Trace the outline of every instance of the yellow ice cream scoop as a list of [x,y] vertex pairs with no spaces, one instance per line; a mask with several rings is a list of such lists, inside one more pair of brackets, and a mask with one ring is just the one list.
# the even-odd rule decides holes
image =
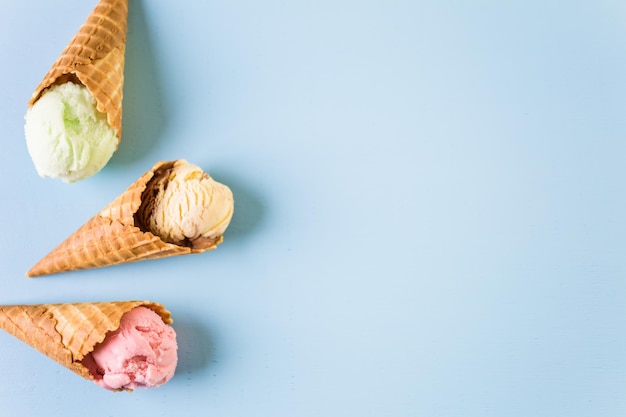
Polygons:
[[187,242],[192,243],[199,239],[208,239],[212,240],[222,235],[228,226],[233,215],[234,205],[233,195],[229,187],[216,181],[196,165],[191,164],[184,160],[180,160],[171,169],[165,172],[151,184],[153,198],[144,200],[143,221],[146,228],[166,242],[180,244]]

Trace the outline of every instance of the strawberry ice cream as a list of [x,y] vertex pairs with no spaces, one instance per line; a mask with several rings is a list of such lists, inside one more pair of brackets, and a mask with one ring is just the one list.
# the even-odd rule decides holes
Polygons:
[[124,314],[118,329],[108,334],[105,340],[83,359],[82,363],[89,369],[98,385],[110,390],[132,390],[136,388],[152,388],[163,384],[170,380],[174,374],[177,363],[177,345],[175,332],[172,327],[164,323],[160,316],[147,307],[139,306]]

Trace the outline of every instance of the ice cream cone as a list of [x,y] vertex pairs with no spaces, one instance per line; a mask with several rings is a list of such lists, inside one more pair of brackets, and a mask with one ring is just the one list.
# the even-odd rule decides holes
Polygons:
[[35,265],[26,275],[33,277],[77,270],[101,267],[137,261],[204,252],[216,248],[223,240],[221,235],[213,239],[204,239],[184,246],[166,242],[146,229],[138,219],[137,213],[146,194],[151,193],[150,180],[175,165],[177,161],[169,162],[159,162],[100,212],[89,220]]
[[115,131],[119,142],[121,137],[122,119],[122,104],[124,73],[124,58],[127,26],[128,0],[101,0],[74,37],[45,76],[34,92],[28,104],[30,108],[50,86],[67,82],[72,82],[84,85],[94,97],[99,111],[106,114],[108,123]]
[[119,302],[105,302],[0,306],[0,328],[79,375],[90,380],[94,379],[90,372],[81,362],[86,355],[94,350],[95,346],[103,341],[108,333],[117,329],[120,325],[120,320],[125,313],[139,306],[145,306],[156,312],[166,324],[173,323],[170,314],[161,304],[147,301],[123,301]]

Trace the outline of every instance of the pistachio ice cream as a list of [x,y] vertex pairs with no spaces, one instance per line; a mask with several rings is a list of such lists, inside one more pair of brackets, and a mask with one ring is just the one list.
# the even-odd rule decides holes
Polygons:
[[67,82],[49,88],[28,110],[25,117],[25,133],[28,150],[38,173],[41,177],[59,178],[66,182],[73,182],[87,178],[101,170],[108,162],[119,145],[115,130],[108,124],[106,115],[96,109],[96,100],[84,85]]
[[122,139],[122,112],[125,54],[128,13],[128,0],[99,0],[95,7],[34,90],[28,102],[25,131],[28,149],[38,173],[43,177],[58,178],[66,182],[74,182],[88,177],[100,171],[110,159]]

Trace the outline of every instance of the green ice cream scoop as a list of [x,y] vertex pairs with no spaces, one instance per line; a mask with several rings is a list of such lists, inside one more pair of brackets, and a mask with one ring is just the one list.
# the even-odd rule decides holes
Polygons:
[[69,183],[88,178],[101,170],[108,162],[118,146],[118,139],[113,128],[108,124],[106,114],[97,110],[95,99],[85,86],[69,82],[50,87],[26,112],[25,134],[28,150],[39,176],[57,178]]

